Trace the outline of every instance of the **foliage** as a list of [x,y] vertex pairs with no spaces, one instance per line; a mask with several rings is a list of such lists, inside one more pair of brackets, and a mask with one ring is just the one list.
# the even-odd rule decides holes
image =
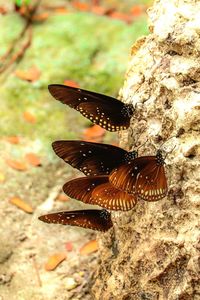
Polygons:
[[31,1],[32,0],[15,0],[15,4],[19,7],[21,7],[23,5],[29,5]]

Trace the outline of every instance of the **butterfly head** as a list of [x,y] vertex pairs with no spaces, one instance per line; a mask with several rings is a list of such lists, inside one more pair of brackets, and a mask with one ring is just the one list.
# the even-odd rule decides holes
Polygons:
[[125,116],[129,117],[129,118],[133,115],[134,111],[134,108],[132,104],[127,104],[123,106],[122,110],[122,114]]
[[156,156],[158,166],[159,165],[164,165],[165,161],[164,162],[163,151],[159,149],[160,150],[157,150]]
[[138,152],[134,150],[125,154],[125,160],[124,158],[125,162],[129,162],[129,161],[133,160],[138,157]]
[[105,220],[109,220],[110,218],[110,214],[107,210],[103,209],[102,211],[101,209],[100,216],[101,218]]

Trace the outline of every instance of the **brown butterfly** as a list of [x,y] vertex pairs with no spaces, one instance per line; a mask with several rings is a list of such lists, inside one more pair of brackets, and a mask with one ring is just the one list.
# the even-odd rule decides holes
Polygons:
[[137,197],[147,201],[157,201],[161,199],[166,196],[168,188],[167,187],[167,180],[165,175],[164,164],[164,159],[162,155],[162,151],[158,149],[156,156],[142,156],[134,159],[125,164],[120,165],[120,166],[113,170],[109,176],[109,181],[117,188],[132,194],[136,195]]
[[110,213],[106,210],[105,209],[101,210],[93,209],[95,210],[89,209],[91,210],[82,210],[68,211],[64,211],[53,213],[43,215],[39,217],[39,220],[48,223],[58,224],[76,226],[104,232],[110,229],[113,225]]
[[83,177],[72,180],[68,182],[63,186],[63,190],[66,194],[72,198],[76,199],[85,203],[102,206],[104,208],[111,210],[122,210],[126,211],[132,209],[136,205],[137,201],[136,196],[128,194],[127,192],[117,189],[113,185],[109,183],[109,176],[89,176],[87,177]]
[[113,169],[119,166],[120,164],[125,163],[137,157],[137,152],[135,151],[129,152],[119,147],[107,144],[88,142],[77,140],[60,140],[52,143],[52,146],[55,153],[67,163],[81,171],[88,176],[105,175],[110,173]]
[[90,91],[85,90],[78,88],[57,84],[52,84],[48,86],[49,91],[54,98],[69,106],[73,108],[79,112],[94,123],[99,125],[109,131],[116,131],[123,130],[128,128],[130,124],[130,119],[134,112],[133,106],[129,104],[125,104],[117,99],[112,97]]

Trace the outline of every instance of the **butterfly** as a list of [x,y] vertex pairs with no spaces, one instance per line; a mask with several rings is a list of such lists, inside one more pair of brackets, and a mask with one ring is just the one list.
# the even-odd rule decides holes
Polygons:
[[77,178],[70,181],[66,183],[63,187],[63,191],[70,197],[89,204],[102,206],[104,208],[111,210],[119,210],[126,211],[131,209],[137,204],[137,199],[135,195],[131,195],[124,191],[118,189],[113,186],[109,181],[109,177],[104,175],[102,176],[92,176]]
[[39,220],[48,223],[58,224],[76,226],[104,232],[110,229],[113,225],[110,213],[106,210],[89,209],[89,210],[64,211],[53,213],[43,215],[39,217]]
[[52,143],[52,146],[55,153],[67,163],[76,168],[88,176],[105,175],[110,173],[114,168],[119,166],[120,164],[125,163],[137,157],[137,151],[129,152],[119,147],[107,144],[88,142],[77,140],[60,140]]
[[117,99],[109,96],[73,87],[57,84],[52,84],[48,86],[49,91],[54,98],[71,107],[75,109],[83,115],[94,123],[99,125],[109,131],[116,131],[123,130],[128,128],[130,124],[130,120],[134,112],[134,107],[130,104],[125,104]]
[[135,159],[114,169],[109,176],[109,181],[117,188],[132,194],[136,195],[137,197],[147,201],[156,201],[161,199],[166,196],[168,188],[167,187],[167,180],[165,175],[164,164],[164,159],[162,155],[162,151],[158,150],[155,156],[142,156]]

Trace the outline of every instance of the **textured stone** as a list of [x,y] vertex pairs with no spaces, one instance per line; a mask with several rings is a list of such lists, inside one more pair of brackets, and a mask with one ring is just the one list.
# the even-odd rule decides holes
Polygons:
[[132,211],[125,213],[112,213],[115,228],[101,238],[100,247],[102,261],[96,276],[96,280],[93,290],[96,299],[134,299],[185,300],[200,299],[200,201],[199,197],[200,189],[199,185],[200,177],[200,75],[200,2],[193,0],[161,0],[155,2],[149,13],[151,34],[132,47],[132,55],[127,72],[124,85],[120,92],[120,97],[124,102],[136,104],[136,111],[129,131],[120,134],[122,146],[128,145],[131,149],[143,144],[139,151],[139,155],[155,155],[155,148],[159,149],[163,142],[168,141],[162,146],[168,153],[166,159],[166,171],[168,178],[169,191],[167,197],[160,201],[152,203],[140,201]]

